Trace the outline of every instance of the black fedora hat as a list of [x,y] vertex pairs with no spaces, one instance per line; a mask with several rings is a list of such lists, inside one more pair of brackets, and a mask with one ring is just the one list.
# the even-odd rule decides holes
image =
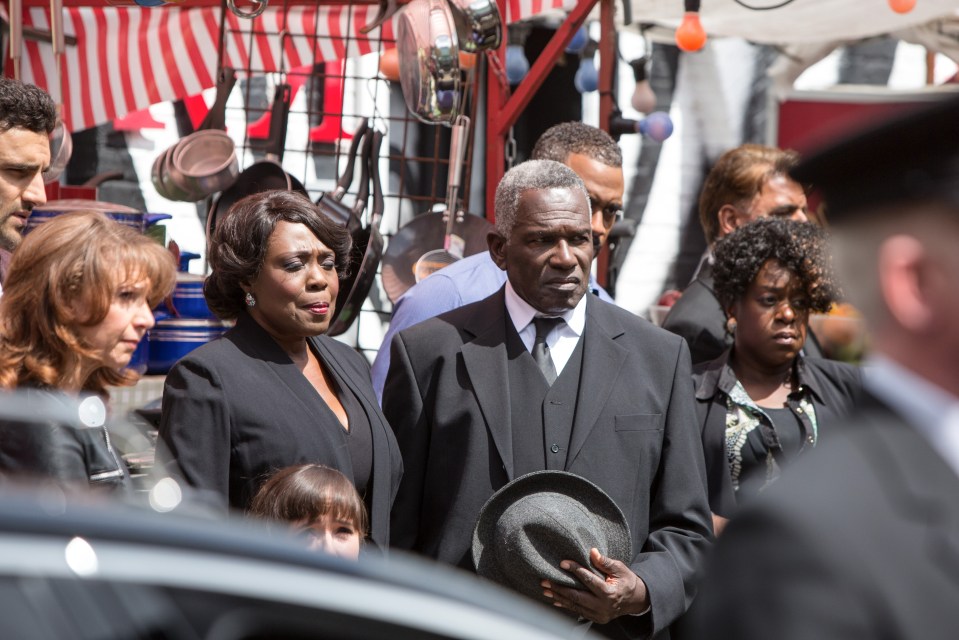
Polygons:
[[792,177],[801,183],[811,184],[822,192],[827,206],[827,217],[831,223],[866,217],[878,209],[886,209],[904,203],[935,200],[959,207],[959,90],[930,91],[931,102],[861,131],[812,153],[791,172]]
[[571,574],[559,568],[561,560],[572,560],[595,571],[589,560],[590,548],[597,548],[603,555],[628,563],[632,558],[629,527],[625,517],[613,500],[600,488],[582,477],[562,471],[539,471],[522,476],[498,490],[482,508],[473,534],[472,555],[478,574],[543,602],[541,580],[547,579],[559,585],[575,588],[583,588],[582,584]]

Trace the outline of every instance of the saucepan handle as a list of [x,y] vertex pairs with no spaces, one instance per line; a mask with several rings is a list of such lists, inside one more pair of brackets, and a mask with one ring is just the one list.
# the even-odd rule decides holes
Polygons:
[[372,146],[369,158],[371,188],[373,205],[370,223],[371,227],[378,229],[384,212],[385,205],[382,185],[380,177],[379,164],[380,160],[379,155],[380,150],[384,136],[383,132],[377,130],[372,133]]
[[331,197],[338,201],[341,200],[351,185],[352,184],[355,166],[361,143],[366,135],[369,128],[369,119],[365,117],[360,119],[360,124],[354,133],[348,153],[347,158],[347,164],[342,175],[337,183]]

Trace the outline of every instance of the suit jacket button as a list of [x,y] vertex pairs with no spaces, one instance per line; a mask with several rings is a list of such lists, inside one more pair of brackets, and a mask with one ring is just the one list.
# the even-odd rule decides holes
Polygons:
[[550,450],[554,453],[558,453],[560,449],[558,445],[557,444],[553,444],[550,448]]

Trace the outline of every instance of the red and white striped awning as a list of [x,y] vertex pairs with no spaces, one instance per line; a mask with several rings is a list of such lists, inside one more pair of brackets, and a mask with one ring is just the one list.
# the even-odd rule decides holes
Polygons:
[[[190,96],[215,85],[221,12],[219,8],[178,8],[170,6],[152,9],[133,7],[71,7],[64,10],[64,32],[77,38],[76,46],[67,46],[63,61],[62,95],[64,121],[74,131],[109,122],[159,102]],[[365,35],[358,30],[376,18],[377,5],[291,7],[285,11],[270,8],[256,20],[240,19],[228,11],[223,64],[260,73],[274,71],[286,69],[366,54],[393,45],[393,24],[389,22]],[[55,62],[51,44],[25,39],[21,65],[22,79],[47,89],[57,99]],[[508,0],[506,21],[511,22],[563,7],[564,0]],[[44,8],[30,8],[24,14],[24,25],[49,31],[49,11]],[[289,36],[281,39],[279,34],[285,29]]]

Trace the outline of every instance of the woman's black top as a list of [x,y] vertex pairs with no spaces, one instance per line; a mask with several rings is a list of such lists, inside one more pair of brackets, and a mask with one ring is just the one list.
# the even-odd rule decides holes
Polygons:
[[794,363],[794,379],[798,383],[783,410],[749,407],[750,402],[729,363],[730,348],[718,358],[695,367],[693,371],[694,388],[705,458],[710,507],[715,514],[730,518],[739,502],[763,490],[778,477],[781,466],[804,451],[828,441],[831,432],[841,427],[861,390],[861,373],[858,367],[836,361],[800,356]]
[[781,448],[786,457],[791,457],[798,454],[804,446],[803,435],[803,423],[794,409],[785,406],[777,408],[762,407],[763,411],[769,418],[778,436]]
[[[349,431],[346,432],[352,464],[354,485],[361,496],[365,499],[372,474],[373,457],[372,452],[372,438],[370,422],[357,397],[344,383],[337,379],[338,396],[349,419]],[[334,416],[338,425],[340,421]]]

